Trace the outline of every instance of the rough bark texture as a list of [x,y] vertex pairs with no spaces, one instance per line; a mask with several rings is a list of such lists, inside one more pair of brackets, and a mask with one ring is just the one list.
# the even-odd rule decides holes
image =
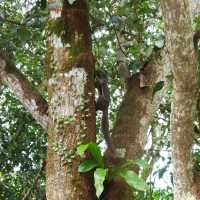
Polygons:
[[[140,75],[139,73],[129,79],[127,85],[128,85],[127,90],[117,115],[117,118],[112,133],[112,141],[116,149],[116,156],[123,160],[124,159],[140,159],[143,153],[147,138],[147,133],[152,119],[153,109],[152,101],[153,99],[153,88],[155,84],[160,78],[160,66],[163,66],[162,60],[160,56],[161,51],[154,51],[156,52],[152,55],[152,59],[145,67],[142,72],[145,78],[147,86],[141,88],[140,79]],[[131,190],[121,179],[116,179],[110,185],[106,197],[103,199],[133,200],[133,195]]]
[[38,91],[33,88],[30,83],[20,71],[16,68],[14,64],[3,51],[0,51],[0,79],[3,83],[9,87],[9,88],[16,96],[20,101],[25,108],[30,112],[35,120],[46,130],[47,130],[48,119],[47,112],[48,106],[46,101],[45,100]]
[[77,0],[71,5],[65,0],[63,4],[49,1],[50,13],[51,17],[50,22],[51,33],[50,42],[50,52],[48,56],[51,61],[49,66],[51,73],[49,79],[48,91],[49,97],[49,121],[48,134],[49,138],[48,143],[47,185],[47,200],[92,200],[96,199],[91,177],[90,175],[80,174],[77,169],[80,163],[80,159],[75,153],[77,144],[82,143],[87,143],[95,140],[95,121],[94,88],[93,72],[94,70],[94,59],[91,52],[91,47],[90,28],[88,18],[88,10],[86,1],[82,0]]
[[197,193],[193,178],[191,149],[192,145],[193,119],[196,107],[197,91],[197,68],[196,57],[193,45],[193,34],[189,9],[189,4],[187,0],[162,0],[161,3],[165,25],[167,45],[173,74],[173,97],[172,102],[171,125],[171,134],[172,156],[172,160],[174,169],[175,191],[174,200],[194,200],[198,199]]

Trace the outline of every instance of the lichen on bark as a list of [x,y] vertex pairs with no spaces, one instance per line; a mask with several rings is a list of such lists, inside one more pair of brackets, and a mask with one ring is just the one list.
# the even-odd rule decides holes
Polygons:
[[95,140],[95,116],[94,93],[94,58],[91,51],[91,40],[89,23],[88,18],[88,11],[86,1],[78,0],[71,5],[66,1],[64,1],[62,7],[54,9],[51,5],[50,15],[54,19],[51,19],[51,26],[53,29],[60,25],[59,30],[55,30],[50,31],[52,34],[49,40],[51,50],[48,56],[51,60],[48,65],[52,70],[48,81],[49,107],[49,122],[48,133],[49,137],[48,144],[47,181],[47,196],[48,200],[63,200],[67,199],[76,200],[91,200],[95,199],[95,194],[90,175],[86,174],[79,174],[78,169],[81,160],[78,156],[74,155],[76,148],[79,143],[87,143]]
[[197,95],[198,81],[197,61],[193,43],[193,33],[189,9],[189,1],[185,0],[179,0],[175,1],[167,0],[162,0],[161,3],[165,25],[166,38],[166,42],[169,53],[170,62],[172,67],[173,79],[173,93],[170,122],[172,154],[173,172],[174,177],[175,189],[174,199],[177,200],[181,199],[184,200],[198,200],[197,188],[193,178],[192,155],[192,143],[193,121],[195,115]]

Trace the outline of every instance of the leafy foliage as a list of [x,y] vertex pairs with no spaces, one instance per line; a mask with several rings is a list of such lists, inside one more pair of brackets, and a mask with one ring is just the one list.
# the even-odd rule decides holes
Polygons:
[[[46,135],[44,132],[29,114],[24,109],[20,104],[6,88],[2,87],[1,94],[0,103],[0,171],[0,176],[1,182],[0,187],[1,193],[0,195],[1,199],[21,199],[28,189],[32,186],[34,178],[40,170],[42,163],[46,156]],[[40,187],[33,194],[36,198],[40,198],[44,193],[44,173],[43,173],[39,182]]]
[[[8,89],[4,86],[0,86],[0,192],[0,199],[4,199],[21,200],[29,189],[33,184],[35,178],[39,172],[43,162],[46,158],[46,149],[47,135],[39,125],[35,121],[29,113],[27,113],[20,103]],[[45,35],[41,34],[44,29],[47,13],[48,12],[41,11],[37,6],[37,2],[29,1],[9,1],[1,1],[0,6],[0,48],[5,49],[13,60],[17,63],[17,67],[22,71],[34,86],[38,88],[41,93],[46,97],[46,92],[41,86],[45,76],[41,63],[45,49]],[[40,178],[37,182],[37,187],[33,189],[29,198],[34,199],[40,199],[44,196],[45,190],[45,174],[43,170],[40,175]]]
[[[135,164],[136,164],[143,167],[148,167],[148,166],[145,161],[139,160],[135,161],[131,160],[129,160],[124,164],[122,166],[109,168],[104,168],[105,164],[103,162],[103,158],[101,154],[101,151],[97,144],[92,143],[86,144],[79,145],[77,149],[77,153],[81,156],[83,156],[87,149],[91,154],[93,158],[94,159],[87,159],[82,162],[79,166],[79,172],[84,173],[95,169],[94,174],[94,183],[96,190],[96,194],[99,198],[104,189],[104,181],[107,179],[109,181],[115,177],[119,176],[120,177],[124,178],[128,185],[138,190],[146,191],[148,187],[146,183],[140,178],[138,176],[133,170],[130,170],[127,168]],[[109,178],[108,175],[110,172],[111,176]]]

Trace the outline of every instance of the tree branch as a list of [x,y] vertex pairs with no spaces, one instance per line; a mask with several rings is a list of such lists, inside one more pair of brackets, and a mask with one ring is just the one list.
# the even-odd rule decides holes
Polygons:
[[[166,77],[163,75],[167,66],[169,69],[168,63],[166,58],[167,54],[166,49],[164,48],[158,51],[155,51],[151,58],[151,60],[147,63],[142,72],[145,77],[146,87],[140,87],[140,73],[136,74],[128,80],[128,85],[126,93],[123,98],[123,100],[118,112],[115,124],[112,133],[111,141],[115,148],[115,155],[116,159],[113,159],[113,164],[115,160],[140,159],[143,154],[147,139],[148,135],[148,131],[153,117],[153,114],[160,102],[158,97],[154,102],[153,97],[153,90],[156,83],[164,79],[165,82]],[[119,182],[118,180],[114,180],[113,186],[110,190],[114,191],[114,199],[131,199],[126,195],[130,192],[128,188],[124,186],[124,182]],[[109,153],[107,150],[105,160],[109,160]],[[120,186],[124,189],[119,190]],[[154,104],[158,104],[156,107]],[[154,98],[158,95],[156,94]]]
[[20,101],[25,108],[30,112],[35,120],[46,130],[47,130],[47,126],[48,120],[47,112],[48,104],[38,91],[32,87],[30,83],[20,71],[16,68],[14,64],[8,57],[4,51],[0,50],[0,78],[3,83],[9,87]]
[[[146,143],[148,130],[152,120],[155,112],[158,108],[162,100],[166,93],[168,87],[171,80],[168,78],[171,73],[171,69],[168,57],[168,53],[165,47],[159,50],[155,50],[151,57],[151,58],[144,68],[142,72],[145,77],[146,86],[141,88],[140,81],[140,73],[136,74],[128,80],[128,85],[126,93],[123,98],[123,100],[118,112],[116,121],[114,127],[112,131],[112,142],[119,153],[118,157],[122,157],[126,159],[139,159],[142,154],[143,154],[144,146]],[[160,81],[164,81],[164,85],[161,91],[160,91],[153,95],[154,86]]]
[[116,31],[118,30],[114,29],[115,34],[117,39],[118,47],[116,51],[117,57],[117,68],[120,75],[122,79],[126,82],[127,82],[130,77],[130,73],[127,67],[126,68],[127,63],[126,65],[127,59],[127,55],[123,48],[125,42],[124,37],[122,33]]

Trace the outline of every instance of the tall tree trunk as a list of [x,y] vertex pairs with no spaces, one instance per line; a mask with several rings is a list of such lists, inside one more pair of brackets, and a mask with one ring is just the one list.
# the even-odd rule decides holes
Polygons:
[[49,114],[48,137],[47,187],[47,200],[95,200],[95,195],[90,175],[80,174],[78,171],[78,166],[80,163],[80,158],[78,158],[75,151],[76,147],[79,143],[87,143],[95,140],[95,125],[94,82],[93,78],[94,70],[94,59],[91,50],[91,39],[89,22],[88,17],[88,8],[85,0],[77,0],[71,5],[68,1],[64,1],[63,5],[57,1],[53,2],[49,0],[50,16],[48,30],[51,34],[49,41],[49,49],[47,59],[49,66],[48,70],[49,80],[48,90],[49,98]]
[[193,45],[193,34],[189,9],[189,5],[188,0],[162,0],[161,2],[166,32],[167,46],[169,53],[170,61],[172,65],[173,79],[173,97],[172,102],[171,125],[171,138],[172,152],[173,172],[175,183],[175,191],[174,200],[193,200],[198,199],[197,192],[193,179],[192,162],[192,156],[191,151],[192,143],[193,121],[196,107],[197,91],[197,68],[196,57]]

